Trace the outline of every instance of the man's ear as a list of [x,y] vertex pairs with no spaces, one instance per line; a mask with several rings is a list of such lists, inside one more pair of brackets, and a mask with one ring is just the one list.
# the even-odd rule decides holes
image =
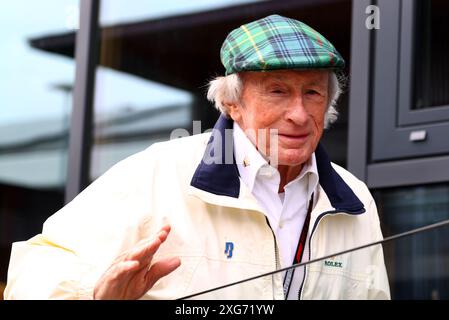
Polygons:
[[237,104],[233,103],[229,103],[223,102],[223,104],[226,108],[230,117],[235,121],[235,122],[240,123],[242,117],[241,112],[241,106]]

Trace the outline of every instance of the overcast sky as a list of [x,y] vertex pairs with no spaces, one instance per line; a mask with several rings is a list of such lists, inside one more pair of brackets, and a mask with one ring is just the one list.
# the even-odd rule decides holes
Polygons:
[[[36,119],[63,118],[70,109],[70,97],[56,87],[73,85],[75,71],[73,59],[45,52],[31,48],[28,43],[28,39],[54,34],[58,34],[73,31],[78,21],[78,0],[43,0],[37,1],[16,0],[12,1],[0,1],[0,37],[2,44],[0,67],[0,125],[28,122]],[[97,93],[95,99],[97,112],[116,113],[126,106],[133,109],[157,107],[176,103],[188,104],[192,96],[187,92],[118,72],[101,68],[97,73]],[[256,0],[135,0],[131,1],[103,0],[100,17],[101,24],[106,25],[207,10]]]

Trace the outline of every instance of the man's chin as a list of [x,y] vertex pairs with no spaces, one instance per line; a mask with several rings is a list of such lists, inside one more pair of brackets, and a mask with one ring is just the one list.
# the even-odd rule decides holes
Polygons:
[[278,156],[277,163],[279,165],[292,166],[296,166],[301,165],[305,163],[310,159],[311,153],[309,153],[302,151],[304,152],[287,152]]
[[307,162],[308,161],[310,157],[309,158],[301,157],[302,158],[292,159],[291,158],[285,159],[279,159],[277,165],[288,166],[292,167],[296,166],[300,166]]

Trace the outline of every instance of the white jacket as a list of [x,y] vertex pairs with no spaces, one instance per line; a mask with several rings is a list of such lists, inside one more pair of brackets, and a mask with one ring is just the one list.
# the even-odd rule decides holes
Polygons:
[[[96,282],[117,256],[144,238],[153,236],[164,223],[171,223],[172,230],[166,242],[160,248],[154,259],[175,256],[181,257],[181,266],[172,273],[158,281],[155,286],[144,295],[143,299],[173,299],[274,270],[279,266],[276,241],[260,206],[241,180],[235,164],[205,164],[202,159],[209,140],[214,144],[208,133],[155,144],[146,150],[121,161],[94,182],[72,201],[45,222],[42,233],[26,241],[13,243],[5,299],[90,299]],[[304,252],[313,259],[382,239],[376,207],[371,195],[365,184],[339,166],[330,163],[322,146],[317,146],[316,155],[320,182],[316,203],[312,212],[309,233],[311,239]],[[301,299],[390,299],[388,282],[381,245],[368,248],[308,265],[300,293]],[[200,299],[284,299],[282,277],[279,273],[196,297]],[[232,128],[232,121],[221,117],[214,128],[219,132]],[[232,243],[233,249],[232,256],[226,253],[226,243]]]

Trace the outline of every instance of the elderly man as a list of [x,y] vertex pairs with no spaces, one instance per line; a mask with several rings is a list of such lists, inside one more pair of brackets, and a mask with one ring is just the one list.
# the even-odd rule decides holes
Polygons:
[[[27,241],[13,244],[5,298],[169,299],[177,298],[309,260],[382,239],[376,206],[366,186],[342,168],[330,162],[323,148],[319,143],[324,127],[336,119],[335,103],[341,91],[335,73],[345,65],[342,57],[322,35],[303,23],[276,14],[244,25],[229,34],[221,48],[221,59],[227,74],[210,82],[208,97],[223,112],[212,132],[154,144],[146,150],[123,160],[94,182],[74,200],[46,221],[42,233]],[[388,299],[390,295],[381,246],[375,246],[302,267],[210,292],[197,298],[240,299]]]

